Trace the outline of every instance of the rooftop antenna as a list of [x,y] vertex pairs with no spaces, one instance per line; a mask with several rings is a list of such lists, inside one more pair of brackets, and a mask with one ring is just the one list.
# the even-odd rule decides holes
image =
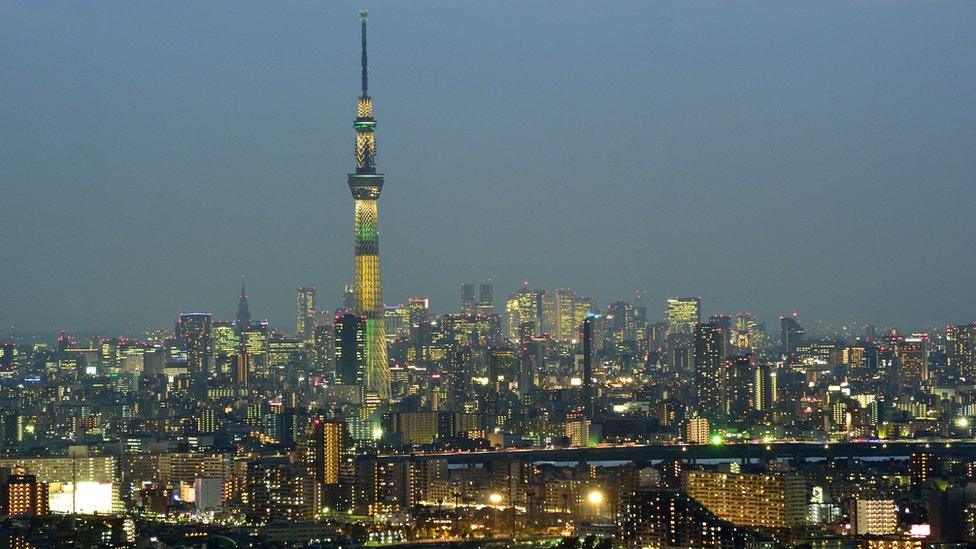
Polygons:
[[367,55],[367,28],[368,10],[365,8],[361,8],[359,12],[361,20],[361,31],[362,43],[361,66],[362,92],[362,97],[368,97],[367,70],[368,70]]

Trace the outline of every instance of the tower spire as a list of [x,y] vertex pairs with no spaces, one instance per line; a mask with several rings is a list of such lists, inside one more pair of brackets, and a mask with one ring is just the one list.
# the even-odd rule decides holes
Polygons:
[[245,274],[242,274],[242,281],[241,292],[239,298],[238,311],[236,316],[238,333],[242,332],[250,325],[251,317],[248,300],[245,287]]
[[361,97],[365,98],[368,97],[368,80],[367,75],[368,71],[367,52],[367,27],[368,11],[365,7],[359,10],[361,21],[361,40],[362,44],[361,63],[361,73],[362,93]]
[[378,224],[378,199],[381,193],[384,177],[376,171],[376,121],[373,115],[373,101],[368,95],[367,80],[368,66],[367,62],[366,37],[367,11],[361,8],[360,13],[362,40],[362,93],[357,102],[357,116],[353,124],[356,134],[355,148],[356,164],[355,172],[348,175],[348,182],[354,201],[355,261],[355,310],[362,316],[365,345],[362,370],[363,384],[366,392],[376,395],[381,401],[387,401],[391,398],[385,333],[380,266]]

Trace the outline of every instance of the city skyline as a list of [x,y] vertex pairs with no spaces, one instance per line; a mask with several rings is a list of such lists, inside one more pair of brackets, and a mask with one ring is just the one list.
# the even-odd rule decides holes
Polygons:
[[[976,546],[976,326],[970,301],[976,252],[969,244],[976,135],[968,86],[976,90],[976,74],[954,41],[975,25],[930,9],[893,16],[858,5],[849,10],[749,4],[534,5],[518,11],[477,6],[379,3],[367,49],[368,10],[300,3],[263,6],[219,0],[171,15],[151,5],[11,6],[12,19],[31,26],[54,14],[88,29],[44,27],[45,42],[0,59],[0,77],[22,68],[0,121],[15,139],[0,151],[1,196],[14,199],[0,214],[0,233],[12,237],[0,275],[0,314],[19,322],[0,335],[0,547],[214,547],[604,549],[687,548],[944,548]],[[137,43],[90,55],[127,33]],[[877,87],[901,69],[917,78]],[[79,74],[90,95],[62,86]],[[354,115],[347,84],[359,79]],[[5,45],[5,7],[0,7],[0,48]],[[84,118],[92,137],[69,129]],[[51,195],[51,178],[71,189]],[[31,333],[52,318],[58,327]]]
[[[753,311],[768,322],[795,309],[805,318],[919,328],[967,321],[975,253],[967,242],[974,142],[965,98],[973,87],[966,5],[933,12],[909,5],[900,14],[852,7],[845,22],[831,21],[829,8],[777,8],[619,5],[606,10],[546,9],[484,12],[470,5],[438,9],[379,4],[375,87],[383,92],[384,165],[398,180],[385,212],[387,304],[428,295],[435,310],[454,310],[457,283],[492,278],[502,296],[526,279],[537,288],[571,287],[604,303],[627,298],[640,288],[652,312],[670,295],[702,295],[707,311]],[[339,16],[353,8],[294,4],[288,8],[226,12],[219,4],[194,12],[193,40],[176,43],[183,15],[163,16],[149,7],[90,6],[74,12],[16,3],[5,6],[4,43],[12,54],[5,65],[4,109],[12,142],[0,155],[7,196],[15,205],[0,222],[12,260],[1,276],[0,323],[21,332],[110,331],[165,325],[183,310],[212,310],[217,317],[233,318],[235,277],[246,271],[255,312],[289,327],[295,286],[317,286],[322,304],[336,303],[349,277],[344,223],[347,201],[341,176],[351,157],[342,121],[354,83],[356,37]],[[46,46],[25,50],[39,25],[60,29]],[[205,36],[195,31],[220,17],[232,31]],[[149,22],[163,26],[160,34],[138,35]],[[584,31],[595,39],[585,48],[573,38]],[[738,32],[752,17],[757,27],[750,37]],[[174,77],[162,79],[159,69],[176,63]],[[530,37],[532,28],[546,28],[546,41]],[[444,113],[470,114],[444,124]],[[110,26],[111,15],[132,24]],[[153,37],[173,46],[160,52]]]

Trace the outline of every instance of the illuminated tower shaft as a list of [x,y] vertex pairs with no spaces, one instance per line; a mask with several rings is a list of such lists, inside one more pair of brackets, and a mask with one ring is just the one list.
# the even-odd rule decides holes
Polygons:
[[384,180],[383,175],[376,173],[375,163],[376,151],[375,133],[376,123],[373,117],[373,106],[367,90],[366,10],[360,10],[362,31],[362,94],[358,100],[357,118],[354,123],[356,134],[356,172],[348,175],[348,182],[355,204],[355,307],[364,319],[365,343],[364,386],[367,392],[375,393],[381,400],[390,400],[389,373],[387,359],[380,268],[378,226],[378,200]]

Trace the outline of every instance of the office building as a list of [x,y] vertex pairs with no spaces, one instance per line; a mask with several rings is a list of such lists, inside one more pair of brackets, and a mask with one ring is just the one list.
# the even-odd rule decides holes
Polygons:
[[474,284],[462,283],[460,286],[460,310],[462,314],[475,314],[477,307]]
[[790,355],[795,352],[798,346],[803,342],[803,338],[806,332],[804,328],[800,325],[794,316],[784,316],[780,318],[781,326],[780,341],[781,349],[785,355]]
[[212,333],[212,315],[208,313],[180,313],[176,329],[176,335],[186,352],[186,367],[191,380],[201,381],[209,377],[213,346]]
[[669,298],[666,303],[665,319],[669,335],[678,333],[691,334],[694,332],[695,326],[701,322],[701,299],[697,297],[690,298]]
[[899,386],[905,388],[916,388],[926,384],[929,380],[929,358],[930,350],[928,336],[924,334],[913,334],[898,342],[895,347],[897,360],[897,367]]
[[303,341],[309,339],[312,335],[312,331],[316,323],[316,288],[303,286],[296,289],[296,338]]
[[364,328],[364,317],[352,314],[344,314],[335,318],[334,325],[334,342],[336,377],[337,382],[344,385],[352,385],[361,386],[363,382],[366,347],[366,336]]
[[488,282],[479,285],[478,310],[478,314],[494,314],[495,310],[493,294],[493,283],[489,280]]

